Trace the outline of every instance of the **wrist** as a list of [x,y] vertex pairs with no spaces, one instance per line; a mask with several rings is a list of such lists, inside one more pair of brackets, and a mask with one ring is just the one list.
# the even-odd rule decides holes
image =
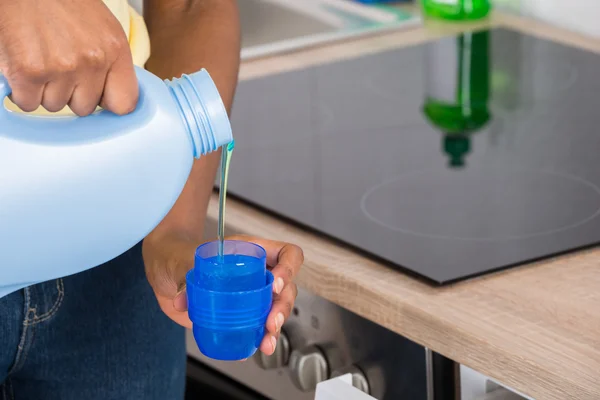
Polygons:
[[189,232],[183,229],[169,228],[170,229],[162,228],[159,226],[144,238],[143,243],[155,247],[164,246],[170,243],[178,242],[179,243],[191,243],[198,244],[203,240],[197,235],[193,235]]

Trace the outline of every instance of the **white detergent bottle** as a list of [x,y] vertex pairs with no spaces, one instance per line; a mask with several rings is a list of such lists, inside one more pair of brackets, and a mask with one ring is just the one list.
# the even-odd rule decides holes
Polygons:
[[[145,237],[164,218],[179,196],[190,173],[194,159],[211,152],[233,141],[228,115],[215,85],[205,70],[166,82],[140,68],[136,68],[140,91],[139,101],[135,111],[123,117],[104,110],[86,117],[56,116],[35,116],[9,111],[0,104],[0,298],[23,287],[80,272],[108,261],[123,253]],[[5,78],[0,76],[0,101],[11,93]]]

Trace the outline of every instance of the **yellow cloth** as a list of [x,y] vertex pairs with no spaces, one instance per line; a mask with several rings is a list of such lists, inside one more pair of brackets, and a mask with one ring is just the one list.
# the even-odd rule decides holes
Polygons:
[[[135,65],[143,67],[150,55],[150,43],[148,34],[145,23],[142,17],[128,4],[127,0],[103,0],[122,25],[127,36]],[[44,115],[74,115],[71,110],[67,107],[56,113],[50,113],[41,107],[36,110],[27,114]],[[17,112],[24,112],[7,98],[3,101],[7,109]]]

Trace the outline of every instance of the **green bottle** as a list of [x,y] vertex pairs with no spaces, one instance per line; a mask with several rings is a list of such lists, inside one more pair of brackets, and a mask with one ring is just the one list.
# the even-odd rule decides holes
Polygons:
[[491,12],[491,0],[422,0],[422,4],[425,16],[430,17],[448,20],[477,20],[485,17]]
[[465,165],[465,158],[471,149],[471,136],[483,128],[491,118],[489,108],[490,88],[490,56],[489,31],[485,31],[464,33],[455,38],[447,38],[428,44],[426,52],[426,97],[423,111],[429,122],[443,134],[442,146],[449,159],[449,165],[453,167],[461,167]]

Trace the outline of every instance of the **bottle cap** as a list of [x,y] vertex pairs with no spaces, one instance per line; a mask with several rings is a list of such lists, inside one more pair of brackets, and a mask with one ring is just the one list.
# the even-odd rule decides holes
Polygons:
[[240,360],[252,356],[259,347],[265,333],[266,320],[271,308],[273,276],[266,268],[266,251],[261,247],[252,243],[240,241],[224,241],[222,256],[218,254],[219,241],[205,243],[196,250],[195,267],[186,275],[188,298],[188,312],[193,325],[193,334],[200,350],[205,356],[219,360]]

